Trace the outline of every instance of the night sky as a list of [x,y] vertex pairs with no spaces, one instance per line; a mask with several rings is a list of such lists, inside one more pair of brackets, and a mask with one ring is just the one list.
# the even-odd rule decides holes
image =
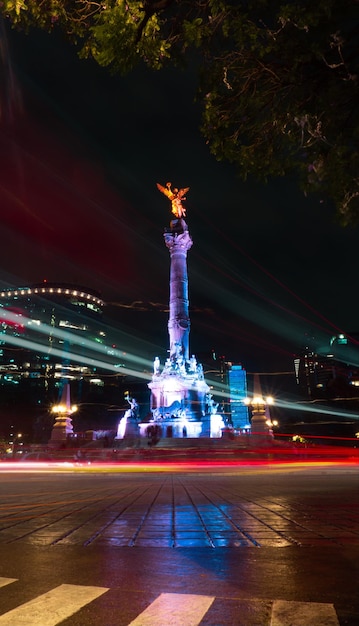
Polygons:
[[168,347],[167,320],[169,256],[162,234],[171,219],[170,202],[158,191],[155,184],[170,181],[177,187],[191,187],[186,200],[187,221],[194,244],[188,255],[191,327],[190,352],[198,355],[212,349],[235,362],[241,362],[250,371],[293,371],[293,355],[299,351],[307,333],[324,341],[334,333],[359,331],[357,282],[358,228],[344,229],[338,225],[332,205],[323,198],[305,198],[292,180],[283,179],[263,185],[253,181],[241,182],[231,165],[215,162],[199,132],[200,108],[194,103],[195,89],[194,71],[167,70],[158,74],[141,68],[127,77],[113,76],[90,60],[78,60],[75,49],[59,37],[33,31],[29,36],[8,31],[1,43],[0,204],[2,227],[0,287],[24,286],[44,280],[82,284],[100,291],[114,324],[131,343],[131,335],[144,338],[143,356],[165,354]]

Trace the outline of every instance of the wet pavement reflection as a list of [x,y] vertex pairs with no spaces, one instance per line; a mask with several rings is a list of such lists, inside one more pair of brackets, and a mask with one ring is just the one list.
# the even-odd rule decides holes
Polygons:
[[17,475],[11,479],[1,505],[0,528],[0,543],[26,542],[35,545],[88,545],[95,544],[114,546],[183,548],[187,547],[230,548],[349,546],[359,544],[359,528],[358,477],[357,473],[348,473],[346,480],[334,474],[329,477],[324,470],[316,470],[314,487],[311,472],[295,473],[283,470],[272,472],[267,468],[255,472],[201,473],[150,473],[138,471],[132,474],[108,473],[26,474],[27,488],[23,476]]

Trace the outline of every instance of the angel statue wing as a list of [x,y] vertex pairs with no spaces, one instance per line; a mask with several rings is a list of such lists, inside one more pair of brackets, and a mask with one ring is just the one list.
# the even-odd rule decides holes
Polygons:
[[158,183],[156,183],[158,189],[172,201],[176,196],[175,195],[172,191],[171,188],[172,183],[168,182],[165,187]]
[[185,194],[189,191],[190,187],[188,187],[186,188],[180,189],[177,194],[177,196],[183,200],[185,200]]

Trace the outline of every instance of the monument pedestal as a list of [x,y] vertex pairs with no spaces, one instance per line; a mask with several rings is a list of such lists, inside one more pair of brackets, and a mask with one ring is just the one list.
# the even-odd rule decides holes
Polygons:
[[55,422],[53,427],[49,444],[55,444],[66,442],[68,436],[73,434],[73,429],[72,420],[70,415],[59,415],[55,418]]
[[262,407],[253,408],[252,412],[251,429],[251,441],[257,445],[266,444],[270,443],[273,438],[273,433],[267,423],[267,418],[264,404]]

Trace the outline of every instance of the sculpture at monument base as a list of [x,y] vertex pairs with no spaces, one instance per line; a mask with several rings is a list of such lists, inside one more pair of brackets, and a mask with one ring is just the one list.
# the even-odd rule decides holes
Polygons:
[[118,425],[116,439],[133,439],[139,436],[139,429],[138,425],[139,413],[139,408],[138,404],[136,400],[130,396],[129,392],[126,392],[125,397],[126,401],[130,404],[130,408],[126,410]]
[[[162,437],[182,437],[195,438],[203,436],[212,437],[221,437],[224,424],[222,417],[216,413],[218,406],[213,402],[210,388],[204,380],[202,364],[198,364],[194,354],[189,360],[184,360],[181,353],[172,358],[168,358],[161,369],[158,357],[155,358],[156,366],[151,381],[148,385],[151,392],[151,405],[152,421],[162,427]],[[141,432],[144,428],[140,424]]]

